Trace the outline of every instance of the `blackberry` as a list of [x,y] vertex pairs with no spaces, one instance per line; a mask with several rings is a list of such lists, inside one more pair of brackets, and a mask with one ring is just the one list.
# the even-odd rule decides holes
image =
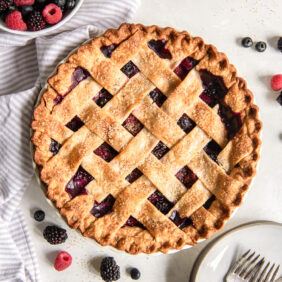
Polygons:
[[251,38],[249,37],[245,37],[244,39],[243,37],[241,44],[242,42],[242,46],[247,48],[252,46],[253,44],[253,42]]
[[277,47],[279,51],[280,50],[282,53],[282,37],[280,37],[277,43]]
[[46,25],[45,21],[44,21],[43,17],[39,11],[35,11],[31,13],[27,21],[28,29],[34,31],[42,30]]
[[279,96],[278,96],[276,100],[282,107],[282,91],[281,91]]
[[256,43],[255,47],[258,52],[264,52],[266,50],[267,46],[268,45],[264,42],[262,41],[260,41]]
[[[6,21],[6,17],[11,13],[15,11],[18,11],[18,8],[16,6],[12,5],[10,6],[9,7],[9,8],[2,13],[1,18],[4,20],[2,21]],[[0,13],[1,15],[1,11]]]
[[39,222],[44,220],[45,218],[45,212],[41,210],[37,210],[34,214],[34,218],[37,222],[38,220]]
[[0,0],[0,13],[2,13],[8,9],[13,5],[13,0]]
[[139,279],[141,275],[140,271],[136,268],[132,268],[130,272],[131,278],[134,280],[138,280]]
[[115,281],[119,279],[120,279],[120,268],[116,263],[116,262],[113,257],[104,257],[101,263],[100,269],[100,273],[103,280],[106,281],[110,282],[111,281]]
[[58,244],[60,244],[66,241],[67,237],[68,238],[66,230],[57,226],[47,226],[44,230],[43,235],[46,240],[51,244],[53,245]]

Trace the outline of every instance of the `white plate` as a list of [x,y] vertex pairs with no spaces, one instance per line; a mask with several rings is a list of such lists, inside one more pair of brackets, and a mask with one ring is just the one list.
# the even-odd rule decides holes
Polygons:
[[[267,261],[274,262],[281,265],[282,263],[282,224],[268,221],[260,221],[242,225],[227,232],[207,246],[207,247],[199,256],[194,266],[191,276],[191,282],[202,282],[211,281],[215,282],[219,281],[222,282],[231,264],[245,252],[249,249],[255,250],[259,254],[265,257]],[[281,269],[277,277],[282,275]]]

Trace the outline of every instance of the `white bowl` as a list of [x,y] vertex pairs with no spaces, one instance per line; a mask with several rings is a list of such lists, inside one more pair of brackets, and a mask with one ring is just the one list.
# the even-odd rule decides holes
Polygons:
[[67,22],[74,16],[81,6],[84,0],[76,0],[76,4],[74,8],[69,12],[65,12],[67,13],[60,22],[54,25],[43,29],[38,31],[27,31],[13,30],[7,27],[5,22],[1,19],[0,20],[0,29],[10,33],[31,37],[37,37],[55,30],[63,25]]

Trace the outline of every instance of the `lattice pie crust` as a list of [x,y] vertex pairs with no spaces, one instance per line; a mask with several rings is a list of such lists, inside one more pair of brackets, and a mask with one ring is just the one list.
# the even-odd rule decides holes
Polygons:
[[171,28],[148,27],[132,24],[122,24],[118,30],[110,29],[101,36],[82,46],[62,64],[58,68],[56,74],[49,78],[47,88],[34,112],[32,141],[35,147],[34,160],[40,168],[41,180],[47,185],[47,195],[56,205],[71,227],[80,229],[84,236],[91,237],[102,245],[110,245],[133,254],[141,253],[166,252],[170,249],[181,249],[185,244],[195,245],[199,239],[209,237],[215,232],[221,229],[235,207],[239,206],[253,176],[259,156],[260,139],[258,135],[262,126],[258,118],[258,109],[253,103],[253,97],[244,80],[238,77],[235,69],[223,53],[219,53],[214,46],[205,44],[201,38],[190,36],[186,31],[178,32]]

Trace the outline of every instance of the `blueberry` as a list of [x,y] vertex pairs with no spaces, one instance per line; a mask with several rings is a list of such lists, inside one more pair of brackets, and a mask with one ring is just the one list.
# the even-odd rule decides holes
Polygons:
[[276,100],[282,107],[282,92],[281,90],[280,94]]
[[141,275],[140,271],[136,268],[132,268],[130,272],[130,273],[132,279],[137,280],[139,279]]
[[55,4],[60,8],[62,9],[60,10],[63,10],[65,5],[66,5],[66,0],[53,0],[54,5]]
[[250,37],[246,37],[244,38],[243,38],[241,43],[243,47],[246,47],[247,48],[252,46],[253,44],[253,42],[251,38]]
[[267,46],[268,45],[264,42],[262,41],[260,41],[256,43],[255,47],[258,52],[264,52],[266,50]]
[[277,43],[277,47],[279,51],[280,50],[282,53],[282,37],[280,37]]
[[41,210],[37,210],[34,214],[34,218],[37,222],[38,220],[39,222],[44,220],[45,218],[45,212]]
[[76,3],[76,1],[74,0],[66,0],[65,8],[66,10],[70,10],[73,9]]
[[24,5],[24,7],[23,5],[21,9],[23,17],[25,17],[32,12],[33,12],[33,6],[31,5]]

